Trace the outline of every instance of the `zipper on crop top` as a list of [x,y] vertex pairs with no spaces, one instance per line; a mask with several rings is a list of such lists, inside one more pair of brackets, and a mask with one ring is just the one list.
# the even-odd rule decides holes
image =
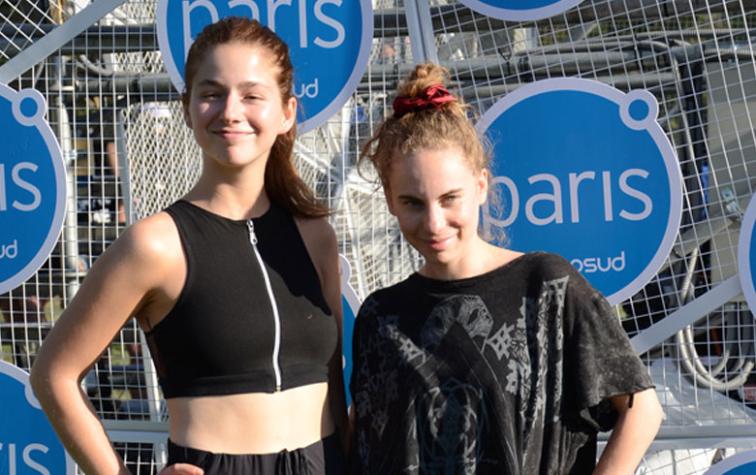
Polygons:
[[247,227],[249,235],[249,239],[255,255],[261,269],[264,279],[266,288],[272,308],[274,319],[275,336],[272,360],[276,383],[276,392],[281,391],[281,373],[279,365],[279,356],[281,336],[281,323],[278,308],[267,271],[265,265],[257,248],[257,238],[254,229],[254,223],[250,218],[247,222]]

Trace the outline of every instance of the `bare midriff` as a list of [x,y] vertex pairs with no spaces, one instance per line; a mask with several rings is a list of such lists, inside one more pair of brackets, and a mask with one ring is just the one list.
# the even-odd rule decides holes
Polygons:
[[317,383],[274,393],[251,393],[231,395],[177,398],[167,400],[170,422],[170,438],[175,444],[216,453],[237,454],[266,454],[306,447],[333,433],[334,425],[329,409],[326,383]]

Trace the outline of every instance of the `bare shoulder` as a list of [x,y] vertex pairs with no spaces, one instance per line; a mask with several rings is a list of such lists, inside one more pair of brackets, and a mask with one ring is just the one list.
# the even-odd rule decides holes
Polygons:
[[337,241],[335,232],[333,228],[325,218],[314,218],[310,219],[304,218],[294,218],[307,247],[320,253],[336,252],[336,245]]
[[328,281],[331,274],[338,275],[338,255],[337,240],[335,232],[332,227],[325,218],[295,218],[295,221],[305,244],[305,246],[322,282]]
[[335,232],[326,218],[294,218],[301,232],[308,235],[306,238],[313,239],[317,241],[331,241],[335,242],[336,238]]
[[160,212],[137,222],[128,228],[111,247],[117,254],[126,254],[132,258],[139,260],[144,260],[152,264],[183,258],[180,238],[174,220],[165,212]]
[[[117,312],[111,309],[126,309],[126,313],[117,318],[124,321],[130,315],[136,315],[141,319],[145,319],[153,324],[161,318],[172,305],[183,287],[186,274],[186,265],[178,230],[171,217],[165,211],[139,221],[128,228],[97,260],[85,279],[77,297],[91,307],[95,307],[93,302],[104,308],[110,308],[114,316]],[[82,308],[78,313],[86,313]]]
[[[172,282],[174,276],[181,274],[185,267],[183,251],[178,231],[171,217],[165,211],[139,221],[126,229],[121,235],[97,260],[85,279],[86,284],[95,291],[102,291],[103,283],[122,277],[130,282],[129,287],[146,291],[150,289],[165,287],[167,282]],[[91,286],[98,281],[99,285]]]

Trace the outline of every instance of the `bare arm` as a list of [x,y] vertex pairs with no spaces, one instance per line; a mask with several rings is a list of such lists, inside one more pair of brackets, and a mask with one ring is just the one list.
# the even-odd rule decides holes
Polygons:
[[93,408],[81,389],[80,384],[83,377],[131,315],[148,305],[161,286],[169,267],[168,263],[171,250],[165,248],[166,239],[155,239],[156,232],[165,231],[165,219],[153,217],[130,228],[97,260],[77,294],[44,342],[32,370],[31,381],[35,394],[67,450],[86,474],[128,474],[127,470],[110,443],[106,433]]
[[629,395],[616,396],[610,399],[619,413],[619,417],[611,436],[595,470],[593,475],[626,474],[632,474],[656,435],[662,420],[662,410],[656,395],[655,390],[651,388],[634,394],[632,407],[628,407]]

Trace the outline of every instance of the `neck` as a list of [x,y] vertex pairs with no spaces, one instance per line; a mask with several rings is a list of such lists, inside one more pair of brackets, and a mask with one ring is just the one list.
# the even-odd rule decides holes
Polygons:
[[241,169],[235,168],[225,168],[209,165],[205,162],[202,175],[195,186],[184,198],[223,216],[233,219],[246,219],[262,215],[269,207],[270,202],[264,188],[264,169],[265,163],[253,163]]
[[468,249],[458,259],[445,263],[427,263],[418,271],[422,276],[440,280],[457,280],[481,275],[500,267],[521,254],[491,244],[477,236]]
[[456,280],[474,276],[479,274],[479,268],[482,263],[481,253],[484,242],[477,236],[467,247],[450,261],[444,262],[436,262],[428,261],[420,268],[419,273],[424,276],[441,280]]

